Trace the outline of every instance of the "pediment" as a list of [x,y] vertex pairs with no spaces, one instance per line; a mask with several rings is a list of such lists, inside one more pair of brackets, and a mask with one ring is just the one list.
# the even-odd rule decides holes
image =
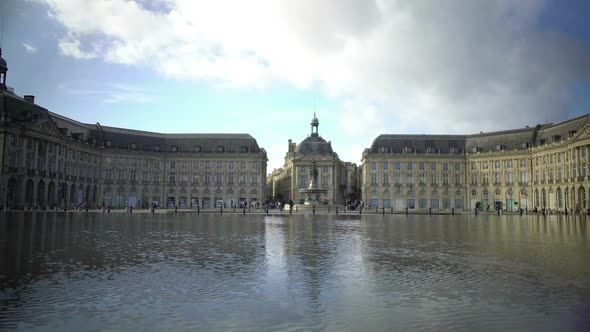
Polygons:
[[56,125],[53,121],[49,120],[39,120],[27,126],[29,130],[37,131],[42,133],[48,135],[56,137],[60,137],[64,136],[58,130]]
[[574,142],[590,138],[590,125],[586,124],[575,134],[573,140]]

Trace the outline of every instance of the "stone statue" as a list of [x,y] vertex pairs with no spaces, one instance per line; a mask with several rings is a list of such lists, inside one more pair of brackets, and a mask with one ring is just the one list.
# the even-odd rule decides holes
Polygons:
[[314,159],[312,162],[312,165],[310,171],[310,180],[313,182],[311,183],[315,183],[317,182],[318,172],[316,162]]

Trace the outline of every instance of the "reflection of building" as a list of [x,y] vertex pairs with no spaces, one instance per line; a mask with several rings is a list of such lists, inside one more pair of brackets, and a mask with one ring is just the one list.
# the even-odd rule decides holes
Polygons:
[[73,206],[89,205],[94,207],[103,205],[145,207],[155,203],[161,206],[196,207],[198,203],[202,207],[237,204],[241,201],[255,202],[264,199],[267,160],[265,150],[259,147],[255,139],[247,134],[165,134],[102,126],[98,124],[84,124],[50,112],[34,103],[34,96],[20,97],[7,90],[5,76],[7,69],[6,62],[0,58],[0,102],[2,122],[0,126],[1,153],[0,204],[12,207],[21,206]]
[[319,122],[315,115],[311,122],[311,134],[299,144],[289,141],[284,166],[280,169],[273,171],[268,178],[268,188],[273,191],[268,193],[272,199],[285,200],[292,200],[297,203],[303,203],[304,198],[298,189],[308,188],[310,181],[310,171],[313,161],[317,162],[318,178],[318,187],[327,190],[327,194],[321,200],[326,204],[340,204],[344,202],[345,196],[349,191],[351,195],[356,186],[348,182],[349,179],[356,179],[356,175],[351,175],[350,172],[355,171],[357,167],[353,164],[345,164],[332,149],[331,143],[319,136],[318,130]]
[[590,187],[589,157],[590,133],[590,114],[556,124],[539,125],[533,128],[529,128],[471,135],[380,135],[373,142],[372,146],[364,151],[362,159],[362,197],[367,205],[397,209],[449,209],[500,208],[510,210],[521,208],[544,208],[563,211],[578,208],[585,209],[589,207],[587,198]]

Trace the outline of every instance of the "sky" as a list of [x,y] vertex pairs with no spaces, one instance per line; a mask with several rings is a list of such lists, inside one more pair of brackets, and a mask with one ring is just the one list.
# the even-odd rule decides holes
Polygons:
[[310,121],[316,111],[320,135],[330,142],[341,160],[360,164],[362,153],[379,134],[465,134],[520,128],[540,123],[557,122],[590,112],[590,1],[584,0],[497,0],[375,0],[250,0],[246,1],[208,0],[0,0],[0,15],[3,19],[2,53],[9,66],[7,81],[18,95],[35,94],[36,103],[56,113],[87,123],[167,133],[250,133],[268,153],[268,172],[283,165],[289,139],[299,143],[310,134]]

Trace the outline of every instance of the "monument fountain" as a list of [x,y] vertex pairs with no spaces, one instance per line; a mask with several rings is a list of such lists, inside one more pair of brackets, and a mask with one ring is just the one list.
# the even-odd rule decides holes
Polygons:
[[317,182],[318,172],[316,162],[314,159],[310,170],[310,182],[308,188],[303,188],[299,190],[301,197],[305,197],[304,205],[317,205],[322,203],[321,197],[327,193],[327,189],[319,188]]

